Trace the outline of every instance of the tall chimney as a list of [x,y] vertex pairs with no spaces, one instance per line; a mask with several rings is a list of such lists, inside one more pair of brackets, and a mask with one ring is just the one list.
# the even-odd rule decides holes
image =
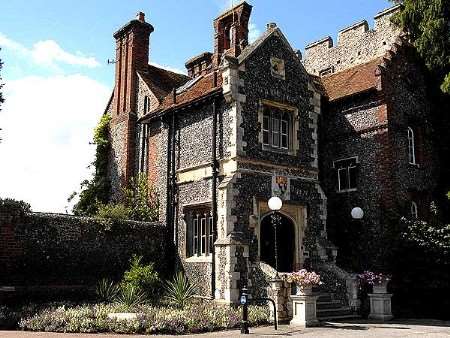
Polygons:
[[149,41],[150,35],[154,30],[153,26],[145,21],[145,13],[139,12],[134,20],[132,20],[117,31],[114,35],[116,41],[115,78],[114,97],[113,102],[111,127],[117,140],[115,140],[118,149],[113,149],[116,153],[120,152],[120,156],[124,156],[127,160],[118,162],[118,173],[123,184],[127,184],[129,180],[134,174],[135,162],[135,137],[137,122],[137,116],[136,112],[137,100],[136,94],[138,77],[137,76],[137,70],[146,71],[148,67],[149,57]]
[[253,7],[244,1],[240,4],[227,11],[214,20],[215,39],[213,60],[214,66],[218,66],[223,55],[226,54],[232,56],[237,57],[241,54],[242,50],[248,43],[248,26],[252,8]]

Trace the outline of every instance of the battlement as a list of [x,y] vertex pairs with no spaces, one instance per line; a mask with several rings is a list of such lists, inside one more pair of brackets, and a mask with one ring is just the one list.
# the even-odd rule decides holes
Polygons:
[[365,20],[355,23],[339,31],[337,44],[335,46],[332,38],[328,36],[317,41],[309,44],[305,48],[305,55],[304,64],[307,70],[312,74],[319,75],[325,70],[328,74],[330,69],[337,71],[345,69],[357,64],[363,63],[380,56],[389,48],[399,34],[399,29],[392,24],[391,17],[400,10],[401,5],[397,5],[380,12],[374,17],[374,28],[370,29],[367,21]]

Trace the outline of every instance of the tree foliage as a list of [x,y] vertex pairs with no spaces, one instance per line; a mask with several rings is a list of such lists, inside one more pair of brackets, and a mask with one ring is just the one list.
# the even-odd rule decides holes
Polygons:
[[100,218],[113,219],[117,220],[124,219],[140,221],[156,221],[158,218],[159,205],[157,196],[153,188],[148,185],[148,176],[141,172],[139,175],[131,179],[128,187],[124,188],[122,192],[122,200],[117,203],[99,204],[96,216]]
[[[108,154],[110,149],[109,132],[109,125],[111,118],[109,114],[103,115],[94,131],[94,135],[93,142],[96,146],[95,161],[91,164],[96,169],[91,180],[84,180],[81,184],[81,190],[79,200],[73,209],[74,215],[85,216],[93,216],[97,214],[99,204],[105,204],[109,201],[110,191],[110,183],[107,177]],[[69,197],[69,201],[76,196],[73,194]]]
[[445,93],[450,94],[450,0],[404,0],[402,1],[393,1],[403,3],[403,8],[399,15],[395,17],[394,21],[407,32],[411,40],[430,71],[439,81],[441,90]]

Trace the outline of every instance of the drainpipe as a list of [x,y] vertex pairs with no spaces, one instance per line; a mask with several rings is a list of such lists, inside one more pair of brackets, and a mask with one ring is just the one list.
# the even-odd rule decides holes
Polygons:
[[171,206],[172,202],[171,189],[171,172],[170,174],[171,168],[171,155],[172,143],[171,145],[172,137],[171,137],[173,130],[172,123],[167,121],[168,126],[167,143],[167,166],[166,170],[167,174],[166,179],[166,222],[168,229],[169,234],[169,238],[172,237],[172,231],[171,227],[172,223],[171,218]]
[[178,250],[177,224],[176,212],[177,208],[176,194],[176,126],[175,111],[172,114],[172,137],[171,144],[172,148],[171,153],[172,153],[171,166],[171,203],[172,201],[171,209],[171,218],[173,229],[173,242],[175,246],[176,250]]
[[[211,294],[213,300],[215,297],[215,249],[214,242],[217,236],[217,180],[218,174],[217,151],[217,144],[216,140],[217,134],[217,119],[216,104],[216,100],[217,99],[213,98],[212,107],[213,120],[212,125],[212,190],[212,211],[213,233],[213,242],[211,256],[212,254],[212,269],[211,290]],[[217,72],[214,72],[213,76],[214,86],[215,88],[217,85]]]

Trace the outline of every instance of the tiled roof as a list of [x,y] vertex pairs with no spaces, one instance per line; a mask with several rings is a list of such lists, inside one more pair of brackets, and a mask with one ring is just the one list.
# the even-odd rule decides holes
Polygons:
[[382,62],[382,58],[377,58],[367,63],[361,64],[345,70],[329,75],[325,76],[320,79],[324,89],[330,101],[332,101],[353,95],[377,87],[378,77],[376,74],[378,67]]
[[222,79],[220,75],[217,76],[217,83],[214,87],[214,71],[205,75],[201,75],[199,79],[196,78],[192,85],[188,87],[182,92],[177,92],[176,99],[176,104],[173,103],[173,94],[171,93],[166,96],[159,107],[158,106],[158,111],[163,111],[171,108],[175,108],[186,104],[197,99],[200,99],[210,94],[215,91],[221,89],[222,85]]
[[172,90],[174,88],[181,86],[185,83],[191,79],[188,76],[170,71],[150,65],[148,65],[147,71],[139,71],[139,73],[147,85],[152,91],[159,101],[162,101]]

